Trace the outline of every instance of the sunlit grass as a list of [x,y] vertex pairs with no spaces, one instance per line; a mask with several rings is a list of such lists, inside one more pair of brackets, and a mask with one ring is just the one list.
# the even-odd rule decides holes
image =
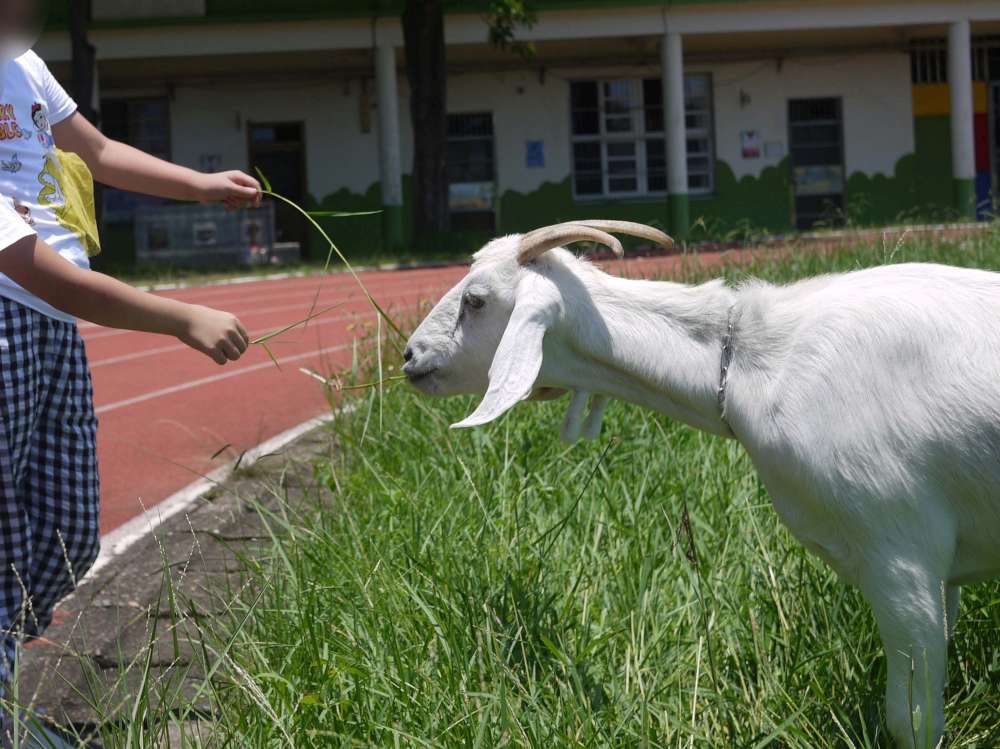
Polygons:
[[[625,404],[612,406],[600,444],[565,447],[557,439],[563,404],[527,405],[487,429],[455,434],[446,428],[474,407],[471,401],[427,401],[400,387],[372,394],[333,426],[337,457],[316,463],[321,511],[274,519],[274,554],[252,570],[263,584],[263,599],[241,630],[234,658],[267,698],[268,710],[236,688],[220,706],[219,732],[238,746],[267,746],[290,733],[298,746],[452,746],[887,747],[882,720],[883,656],[874,623],[862,598],[801,549],[780,525],[746,456],[736,444],[712,438]],[[948,711],[951,746],[984,747],[1000,745],[1000,608],[996,583],[967,589],[952,656]],[[724,273],[735,282],[751,274],[777,281],[888,262],[931,261],[1000,268],[1000,243],[993,233],[967,240],[845,248],[829,252],[766,256]]]
[[[748,459],[738,444],[704,435],[627,404],[611,406],[600,442],[566,447],[557,440],[565,403],[523,404],[501,421],[483,429],[456,433],[447,428],[474,408],[473,400],[429,401],[394,381],[392,347],[384,345],[387,358],[328,381],[332,391],[362,390],[329,429],[333,449],[311,467],[317,487],[303,500],[262,508],[270,536],[265,555],[247,559],[248,586],[230,595],[224,616],[197,622],[208,716],[177,693],[151,707],[152,684],[131,699],[134,720],[107,726],[102,735],[107,747],[158,746],[170,724],[185,726],[193,716],[209,720],[210,734],[186,738],[184,746],[271,747],[782,747],[810,749],[890,747],[883,728],[884,659],[873,620],[863,599],[799,547],[780,524]],[[947,707],[950,747],[1000,747],[1000,585],[992,583],[966,588],[952,652]],[[734,284],[752,274],[775,282],[888,262],[931,261],[1000,269],[1000,234],[990,232],[970,239],[868,246],[766,255],[722,271]],[[679,273],[687,281],[703,280],[707,274],[691,262]],[[273,478],[273,496],[286,497],[280,477]]]

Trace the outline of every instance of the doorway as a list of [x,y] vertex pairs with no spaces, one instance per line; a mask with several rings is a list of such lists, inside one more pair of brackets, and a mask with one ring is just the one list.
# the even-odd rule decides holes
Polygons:
[[[307,183],[304,126],[302,122],[287,123],[249,123],[249,161],[252,169],[260,169],[271,184],[274,191],[302,206],[307,196]],[[304,257],[308,257],[308,226],[304,218],[291,206],[278,202],[275,206],[275,219],[276,241],[281,242],[298,242]]]
[[808,230],[821,226],[839,225],[845,222],[845,182],[842,103],[840,98],[830,98],[791,99],[788,104],[789,146],[794,217],[793,222],[797,230]]

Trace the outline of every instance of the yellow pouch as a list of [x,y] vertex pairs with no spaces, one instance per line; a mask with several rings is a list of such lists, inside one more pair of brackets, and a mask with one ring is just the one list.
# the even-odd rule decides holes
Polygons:
[[93,176],[86,164],[78,155],[54,148],[46,159],[45,168],[39,179],[43,186],[38,202],[52,207],[60,224],[78,236],[89,257],[97,256],[101,251],[95,204]]

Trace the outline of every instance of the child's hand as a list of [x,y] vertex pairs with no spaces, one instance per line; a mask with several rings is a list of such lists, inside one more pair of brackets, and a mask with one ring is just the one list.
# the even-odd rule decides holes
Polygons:
[[198,201],[207,204],[221,203],[230,209],[237,209],[247,207],[259,207],[262,199],[261,185],[256,179],[240,171],[229,171],[219,173],[202,175],[198,189]]
[[249,336],[237,318],[231,314],[206,307],[195,305],[190,305],[181,331],[178,336],[181,341],[196,350],[208,356],[221,366],[230,361],[237,361],[249,346]]

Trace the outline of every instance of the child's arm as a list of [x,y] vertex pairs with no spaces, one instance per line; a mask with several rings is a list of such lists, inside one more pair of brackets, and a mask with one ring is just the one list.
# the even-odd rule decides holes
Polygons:
[[210,357],[219,364],[238,360],[250,345],[248,335],[236,317],[231,314],[146,293],[97,272],[82,269],[67,261],[32,233],[0,251],[0,271],[30,292],[68,314],[105,326],[170,335]]
[[77,112],[53,127],[53,133],[58,147],[77,154],[85,161],[97,181],[116,188],[177,200],[224,204],[231,208],[261,204],[261,187],[257,180],[239,171],[207,174],[166,162],[125,144],[109,139]]

